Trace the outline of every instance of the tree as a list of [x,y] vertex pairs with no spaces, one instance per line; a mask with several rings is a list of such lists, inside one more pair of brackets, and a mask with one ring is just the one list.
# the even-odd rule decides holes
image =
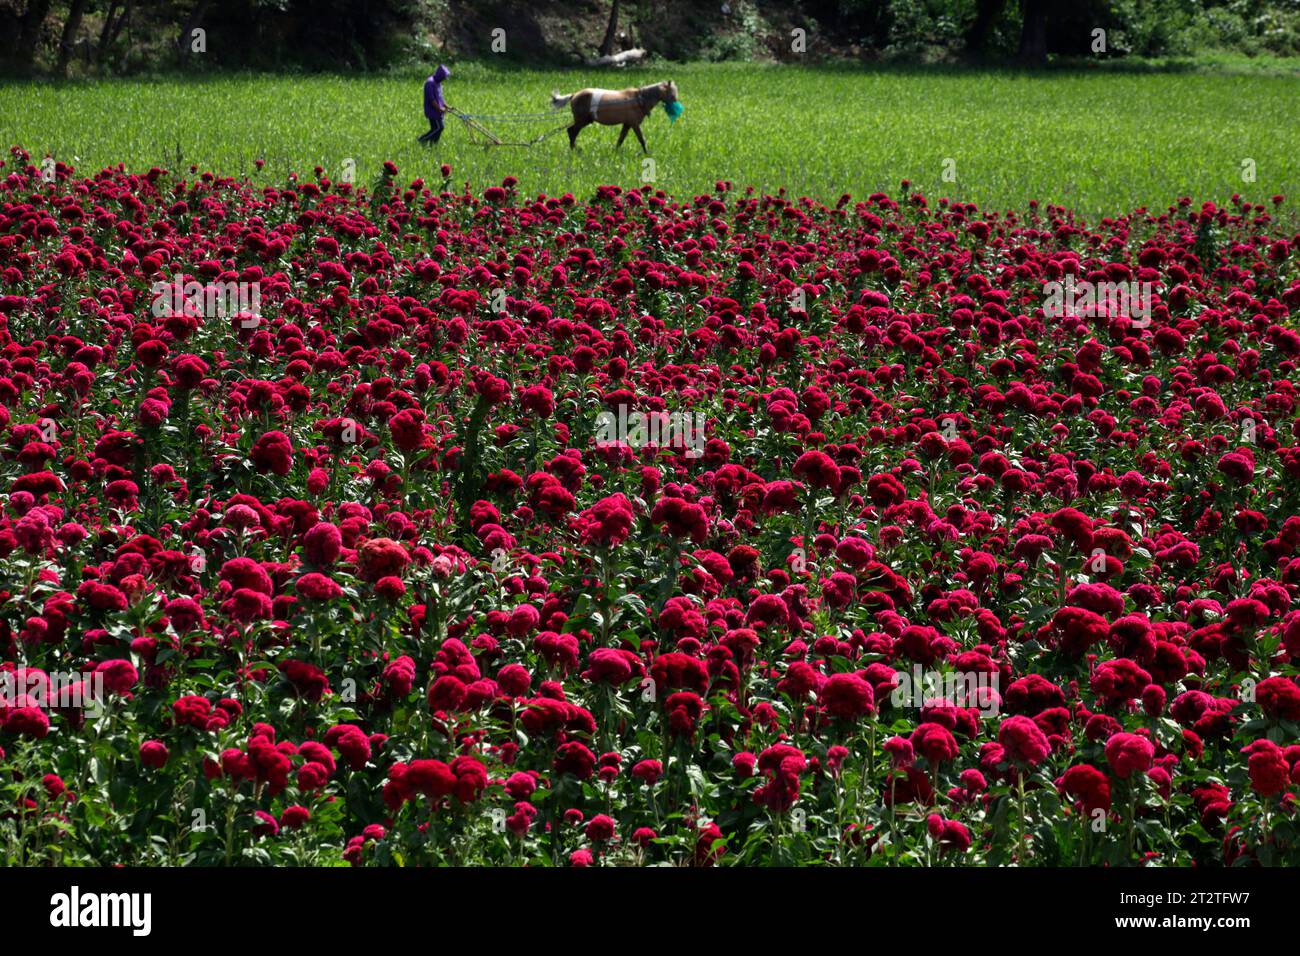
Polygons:
[[[95,61],[97,67],[102,67],[106,55],[109,49],[116,41],[132,12],[132,0],[125,0],[124,4],[119,5],[118,0],[110,0],[107,7],[99,39],[95,49]],[[121,11],[117,13],[120,5]]]
[[51,5],[50,0],[30,0],[19,24],[14,61],[20,71],[29,72],[34,62],[42,30]]
[[56,71],[59,76],[66,76],[68,63],[75,45],[77,34],[80,28],[86,5],[86,0],[71,0],[69,11],[62,30],[58,53]]
[[1054,4],[1051,0],[1022,0],[1022,30],[1017,57],[1020,62],[1026,65],[1044,65],[1047,59],[1047,22],[1049,13]]
[[[1059,0],[1021,0],[1017,5],[1020,23],[1020,37],[1016,56],[1018,61],[1026,65],[1036,66],[1045,64],[1048,51],[1048,21],[1060,11]],[[1007,0],[976,0],[974,17],[965,30],[964,43],[967,54],[977,59],[987,55],[997,26],[1007,8]]]
[[182,66],[186,64],[192,49],[192,35],[194,30],[200,26],[209,5],[208,0],[201,0],[192,6],[178,37],[178,50],[179,60]]
[[608,56],[612,54],[617,35],[620,6],[620,0],[612,0],[610,14],[603,40],[598,53],[602,56]]
[[983,57],[988,51],[988,45],[995,25],[1005,9],[1006,0],[977,0],[976,16],[965,32],[965,49],[968,54],[977,57]]

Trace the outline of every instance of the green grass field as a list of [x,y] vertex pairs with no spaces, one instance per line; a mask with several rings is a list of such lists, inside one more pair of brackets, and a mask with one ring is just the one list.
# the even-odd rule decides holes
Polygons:
[[[1032,74],[944,69],[878,70],[733,64],[674,66],[622,73],[543,71],[456,64],[446,92],[452,105],[476,114],[544,111],[552,89],[638,85],[669,77],[677,81],[686,113],[674,126],[660,110],[644,125],[658,186],[678,196],[710,189],[716,179],[826,198],[884,190],[893,194],[905,177],[930,198],[946,196],[995,208],[1022,208],[1029,199],[1065,204],[1090,217],[1145,207],[1160,210],[1181,196],[1224,202],[1235,192],[1255,201],[1300,192],[1300,160],[1296,129],[1300,71],[1245,72],[1076,70]],[[336,177],[345,159],[355,160],[358,183],[371,180],[384,159],[394,160],[406,175],[434,175],[440,162],[453,163],[456,183],[469,180],[477,189],[514,174],[526,192],[589,194],[597,184],[639,185],[646,170],[633,137],[616,152],[617,128],[589,127],[572,154],[563,131],[532,148],[471,146],[459,121],[450,118],[442,144],[430,151],[414,142],[425,126],[420,110],[422,77],[239,76],[0,84],[0,139],[71,163],[84,173],[119,161],[136,170],[157,164],[175,167],[178,150],[184,161],[232,175],[254,174],[254,159],[267,160],[261,176],[272,181],[319,164]],[[565,121],[566,113],[523,127],[500,127],[503,133],[532,135]],[[1254,160],[1254,182],[1242,179],[1245,160]]]

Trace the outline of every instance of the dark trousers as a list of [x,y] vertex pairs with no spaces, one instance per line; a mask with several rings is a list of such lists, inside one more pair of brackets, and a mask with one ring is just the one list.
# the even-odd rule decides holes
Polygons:
[[442,135],[444,127],[444,119],[442,113],[437,113],[428,117],[430,124],[430,130],[419,137],[419,141],[423,143],[437,143]]

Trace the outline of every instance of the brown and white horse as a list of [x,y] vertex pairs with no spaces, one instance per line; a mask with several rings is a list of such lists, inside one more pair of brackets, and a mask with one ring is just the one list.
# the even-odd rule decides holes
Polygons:
[[551,101],[554,110],[569,104],[575,121],[567,129],[571,147],[575,147],[578,133],[589,124],[596,123],[607,125],[623,125],[615,147],[621,146],[629,130],[635,132],[644,152],[649,152],[639,126],[657,105],[675,103],[677,99],[677,88],[674,82],[666,81],[648,86],[618,90],[586,88],[567,95],[553,94]]

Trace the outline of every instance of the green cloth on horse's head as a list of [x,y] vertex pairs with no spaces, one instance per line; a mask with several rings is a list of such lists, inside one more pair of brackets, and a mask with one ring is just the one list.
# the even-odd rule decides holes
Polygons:
[[671,122],[675,122],[684,110],[684,108],[680,101],[666,102],[662,104],[669,117]]

